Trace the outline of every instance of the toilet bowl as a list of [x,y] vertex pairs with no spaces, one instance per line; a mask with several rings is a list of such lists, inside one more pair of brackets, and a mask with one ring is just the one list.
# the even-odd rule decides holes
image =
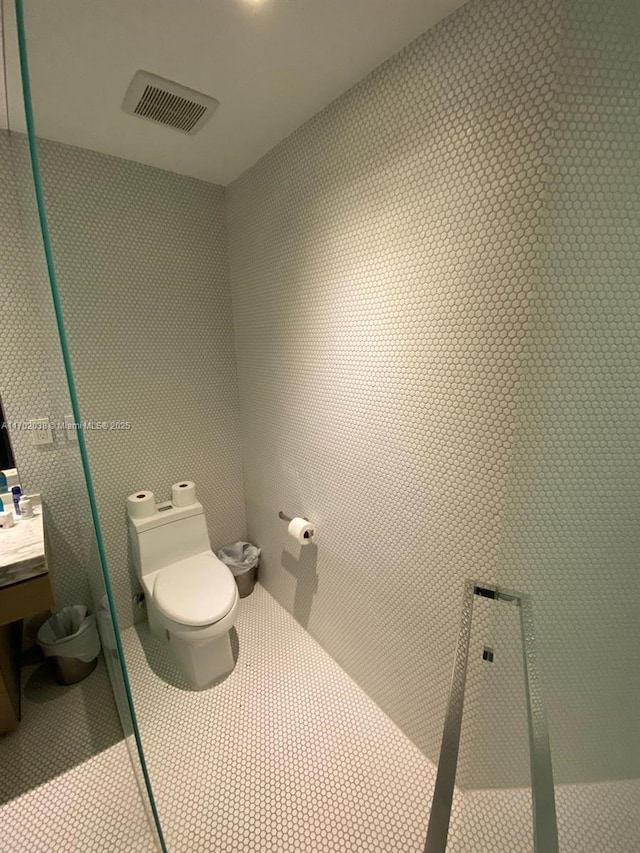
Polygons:
[[150,627],[154,635],[166,642],[178,666],[193,687],[200,689],[208,686],[233,670],[234,662],[229,632],[235,621],[239,603],[237,586],[230,570],[217,557],[211,549],[202,506],[197,501],[186,507],[175,507],[171,503],[157,504],[154,513],[142,519],[128,517],[135,567],[144,590]]
[[155,636],[167,641],[179,668],[195,688],[203,688],[232,671],[234,664],[229,632],[235,622],[239,601],[237,586],[231,572],[210,550],[170,565],[143,579],[150,627]]

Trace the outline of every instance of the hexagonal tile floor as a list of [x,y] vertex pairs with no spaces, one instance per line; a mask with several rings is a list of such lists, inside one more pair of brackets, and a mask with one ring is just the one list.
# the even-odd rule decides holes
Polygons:
[[[227,680],[204,692],[191,691],[145,624],[125,630],[123,638],[146,755],[169,853],[277,853],[341,851],[348,853],[422,853],[436,771],[434,766],[275,600],[259,585],[251,597],[242,601],[234,638],[238,664]],[[86,681],[69,689],[55,686],[39,666],[24,673],[24,719],[18,734],[0,738],[0,849],[5,853],[150,853],[155,849],[118,721],[103,662]],[[640,849],[639,779],[600,784],[559,786],[556,794],[561,853],[628,853]],[[448,848],[453,853],[533,853],[530,794],[526,789],[456,791]]]
[[[314,640],[260,585],[241,605],[233,637],[237,655],[237,666],[226,681],[197,693],[181,678],[161,642],[152,637],[145,622],[124,632],[123,641],[149,771],[169,853],[400,853],[422,853],[437,769]],[[627,853],[640,848],[640,828],[635,814],[640,788],[638,779],[604,784],[560,786],[556,795],[562,853]],[[533,853],[531,799],[528,789],[456,791],[448,847],[452,853]]]
[[68,687],[56,685],[42,665],[24,668],[22,680],[22,720],[17,731],[0,736],[0,850],[5,853],[103,853],[107,851],[149,853],[156,849],[136,782],[114,703],[104,663],[101,659],[98,668],[81,683]]
[[242,600],[236,627],[237,665],[227,680],[201,693],[190,690],[166,655],[164,645],[152,637],[145,623],[124,631],[123,641],[144,748],[167,845],[171,853],[232,853],[330,851],[422,851],[435,777],[435,767],[284,609],[259,584],[249,598]]

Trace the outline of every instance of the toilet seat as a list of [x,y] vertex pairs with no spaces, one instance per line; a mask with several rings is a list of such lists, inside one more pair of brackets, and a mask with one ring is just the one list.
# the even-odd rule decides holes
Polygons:
[[231,571],[209,550],[172,564],[158,572],[153,588],[153,599],[159,611],[172,621],[183,625],[196,627],[210,625],[223,619],[233,607],[237,597],[237,587]]

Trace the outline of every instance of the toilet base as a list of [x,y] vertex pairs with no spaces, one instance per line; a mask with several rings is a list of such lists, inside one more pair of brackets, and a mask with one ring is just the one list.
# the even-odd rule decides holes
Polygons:
[[230,637],[230,630],[234,625],[239,605],[239,596],[236,589],[235,599],[229,612],[219,621],[211,625],[194,627],[175,623],[160,613],[153,600],[153,577],[143,578],[143,584],[145,589],[148,621],[152,634],[169,646],[173,657],[179,669],[195,689],[202,689],[208,687],[231,672],[235,666]]
[[169,645],[177,664],[192,686],[199,690],[207,687],[233,670],[235,665],[229,632],[227,631],[221,636],[198,643],[186,642],[173,634],[169,632]]
[[161,622],[156,611],[155,607],[151,605],[150,600],[147,601],[147,613],[150,630],[156,638],[166,640],[167,638],[167,631]]

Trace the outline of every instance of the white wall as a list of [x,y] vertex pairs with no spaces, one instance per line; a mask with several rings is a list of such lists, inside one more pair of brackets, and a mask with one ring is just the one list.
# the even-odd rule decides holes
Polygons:
[[245,536],[237,391],[222,188],[121,159],[41,140],[39,147],[41,172],[54,259],[82,420],[131,422],[131,431],[85,432],[102,531],[121,626],[144,614],[131,604],[138,585],[130,559],[125,508],[126,496],[139,488],[152,489],[159,500],[169,498],[171,484],[181,479],[194,479],[206,513],[214,549]]
[[[633,612],[640,603],[632,536],[638,447],[627,420],[631,353],[629,288],[638,248],[622,219],[637,211],[637,182],[631,182],[632,120],[639,113],[631,95],[628,4],[487,1],[468,4],[401,52],[279,145],[228,189],[230,246],[249,533],[263,548],[263,582],[430,757],[437,760],[465,578],[502,583],[533,594],[558,781],[582,781],[638,775],[637,730],[632,713],[638,678]],[[485,604],[476,607],[459,779],[464,788],[527,785],[530,771],[517,615]],[[276,515],[279,509],[308,516],[318,524],[317,544],[297,555]],[[559,169],[557,156],[570,136],[583,181],[572,185],[576,162]],[[592,102],[574,105],[587,80],[594,89]],[[495,647],[494,665],[480,660],[484,643]]]
[[[151,488],[159,499],[169,498],[171,484],[183,478],[195,480],[207,517],[214,549],[245,536],[237,394],[222,188],[116,158],[40,140],[40,164],[54,258],[82,420],[132,422],[131,431],[85,432],[101,525],[121,626],[143,616],[131,603],[138,586],[130,560],[125,511],[126,496],[139,488]],[[24,259],[24,229],[5,203],[3,275],[13,288],[5,318],[7,347],[6,371],[11,375],[0,385],[11,417],[63,416],[62,404],[47,404],[47,352],[41,349],[54,335],[46,278],[39,292],[34,293]],[[60,506],[70,485],[50,467],[63,454],[77,458],[77,449],[60,433],[49,453],[30,448],[25,437],[18,437],[17,456],[29,488],[41,487],[54,506],[54,561],[60,564],[56,588],[58,606],[87,597],[83,556],[70,560],[71,527]],[[1,161],[9,181],[12,165],[8,156]]]

